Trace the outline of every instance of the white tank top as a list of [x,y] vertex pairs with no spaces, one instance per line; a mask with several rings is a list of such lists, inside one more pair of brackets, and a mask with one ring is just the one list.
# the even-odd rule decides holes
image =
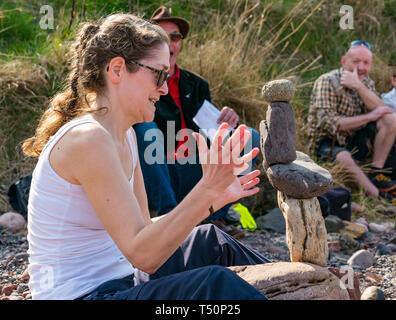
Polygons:
[[[121,252],[107,232],[96,214],[82,186],[70,183],[58,175],[50,165],[49,156],[53,147],[66,132],[73,127],[87,123],[99,123],[93,119],[81,118],[68,123],[58,130],[56,134],[50,138],[42,152],[33,173],[28,206],[28,220],[29,264],[28,268],[30,276],[29,285],[32,295],[32,299],[74,299],[90,292],[104,282],[109,280],[121,278],[134,273],[134,268]],[[133,193],[133,180],[137,157],[137,150],[132,133],[128,131],[128,139],[133,161],[132,177],[130,181],[131,191]]]

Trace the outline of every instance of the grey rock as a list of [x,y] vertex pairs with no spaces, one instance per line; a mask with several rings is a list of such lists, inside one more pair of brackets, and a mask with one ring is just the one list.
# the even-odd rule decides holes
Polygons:
[[392,255],[392,249],[390,248],[386,245],[382,243],[379,243],[376,248],[376,254],[381,255]]
[[279,101],[288,102],[292,100],[295,92],[295,88],[293,84],[290,80],[283,79],[281,80],[275,80],[271,81],[264,85],[262,89],[262,93],[264,100],[270,103],[272,102]]
[[355,252],[348,261],[348,265],[353,266],[355,265],[364,269],[372,266],[374,262],[374,257],[372,253],[367,250],[360,250],[356,252]]
[[362,294],[361,299],[362,300],[385,300],[385,296],[383,291],[377,287],[375,286],[369,286],[371,287],[367,287]]
[[278,164],[270,166],[266,171],[269,180],[274,188],[291,197],[298,199],[306,199],[316,197],[325,193],[332,188],[333,180],[331,174],[325,169],[317,165],[308,156],[301,152],[297,151],[297,159],[289,164]]
[[325,223],[326,229],[328,233],[335,233],[337,232],[344,227],[344,224],[342,220],[338,217],[334,215],[330,215],[325,218]]
[[391,243],[396,244],[396,236],[394,236],[386,243],[390,244]]
[[266,120],[261,121],[260,125],[261,147],[264,160],[268,166],[281,163],[284,164],[290,163],[296,160],[296,148],[295,141],[296,139],[294,114],[291,105],[285,102],[273,102],[268,108],[266,115]]
[[280,209],[276,208],[271,210],[266,214],[257,218],[256,223],[259,229],[263,229],[272,230],[278,233],[285,234],[286,232],[286,223],[283,215]]
[[392,250],[392,252],[396,252],[396,244],[391,243],[387,245],[388,248]]

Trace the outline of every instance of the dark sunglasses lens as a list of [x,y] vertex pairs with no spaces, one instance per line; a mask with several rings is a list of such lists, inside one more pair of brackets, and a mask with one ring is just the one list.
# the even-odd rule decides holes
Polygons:
[[158,88],[162,87],[166,80],[167,82],[169,75],[167,72],[163,71],[162,70],[159,74],[158,80],[157,82],[157,86]]

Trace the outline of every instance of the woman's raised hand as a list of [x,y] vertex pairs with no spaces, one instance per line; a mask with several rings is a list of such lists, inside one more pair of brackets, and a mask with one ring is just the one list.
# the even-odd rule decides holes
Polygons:
[[243,156],[240,155],[251,134],[245,125],[240,125],[228,140],[223,144],[224,138],[228,132],[229,126],[226,122],[220,125],[215,135],[210,150],[207,146],[206,139],[198,133],[193,134],[197,142],[199,155],[203,173],[203,179],[211,190],[219,194],[219,200],[224,204],[237,200],[242,197],[249,196],[258,192],[258,188],[251,189],[260,181],[257,177],[261,171],[257,170],[237,179],[238,175],[248,168],[248,163],[259,153],[259,149],[255,148]]

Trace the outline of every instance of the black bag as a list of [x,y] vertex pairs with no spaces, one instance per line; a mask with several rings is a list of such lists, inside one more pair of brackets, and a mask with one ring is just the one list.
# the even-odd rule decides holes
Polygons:
[[325,219],[329,215],[333,215],[338,216],[341,220],[351,221],[351,192],[347,189],[341,187],[337,187],[330,190],[326,193],[322,195],[317,197],[321,207],[322,215]]
[[31,182],[32,178],[32,173],[20,179],[10,186],[7,194],[9,198],[9,202],[13,209],[27,218],[27,208],[30,189]]
[[387,158],[385,163],[384,168],[393,170],[392,171],[392,173],[388,174],[391,176],[392,180],[396,180],[396,144],[394,144]]

